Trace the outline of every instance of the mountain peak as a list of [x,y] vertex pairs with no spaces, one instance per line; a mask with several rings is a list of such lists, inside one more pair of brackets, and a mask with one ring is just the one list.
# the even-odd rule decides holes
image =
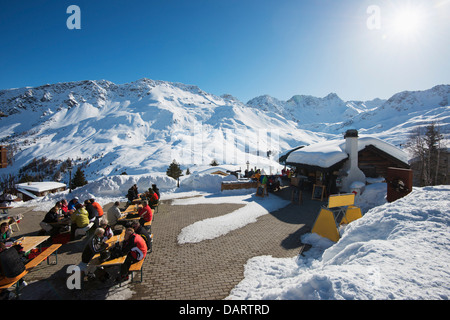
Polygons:
[[336,93],[330,93],[325,97],[324,98],[324,99],[331,100],[338,99],[342,101]]

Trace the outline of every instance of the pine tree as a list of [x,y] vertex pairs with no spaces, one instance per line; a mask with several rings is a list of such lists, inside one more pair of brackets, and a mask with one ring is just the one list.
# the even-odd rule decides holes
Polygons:
[[190,171],[188,167],[186,170],[186,175],[190,175]]
[[175,161],[177,160],[173,160],[173,161],[169,166],[166,172],[167,176],[171,177],[176,180],[181,176],[182,176],[182,171],[179,164]]
[[70,183],[70,188],[73,189],[77,188],[78,187],[86,185],[88,183],[86,179],[85,180],[84,170],[83,172],[79,166],[71,182]]
[[210,166],[217,166],[220,164],[215,160],[217,159],[213,159],[211,163],[210,162]]
[[423,186],[440,184],[445,183],[446,168],[443,167],[443,160],[441,156],[442,149],[444,151],[443,137],[437,124],[433,122],[424,129],[420,127],[416,128],[411,134],[408,140],[407,145],[414,157],[411,166],[415,176],[418,181],[418,185]]

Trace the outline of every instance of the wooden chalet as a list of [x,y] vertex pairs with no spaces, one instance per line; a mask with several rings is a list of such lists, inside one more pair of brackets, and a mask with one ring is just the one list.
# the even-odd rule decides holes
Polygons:
[[328,194],[351,191],[349,187],[352,182],[359,181],[365,183],[367,178],[377,178],[386,179],[389,167],[408,169],[410,168],[408,162],[406,153],[394,146],[376,138],[370,137],[365,137],[359,138],[357,130],[350,130],[345,133],[344,140],[327,141],[304,147],[289,154],[286,160],[286,165],[295,168],[297,177],[303,177],[303,186],[321,185],[325,186]]
[[66,190],[66,185],[62,183],[54,182],[29,182],[25,183],[15,184],[15,191],[17,196],[24,201],[28,201],[36,198],[45,196],[50,193],[54,193],[59,192]]

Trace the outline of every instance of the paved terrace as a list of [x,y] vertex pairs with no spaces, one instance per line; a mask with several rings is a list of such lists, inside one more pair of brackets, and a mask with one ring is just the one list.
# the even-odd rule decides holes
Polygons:
[[[311,229],[322,202],[311,199],[310,194],[303,194],[303,205],[291,204],[284,208],[258,218],[256,222],[212,240],[207,240],[194,244],[177,244],[177,237],[183,228],[197,221],[229,213],[243,206],[236,204],[203,204],[178,206],[164,200],[153,220],[152,231],[154,235],[153,252],[147,255],[143,268],[144,274],[142,283],[128,282],[119,287],[112,279],[103,283],[99,281],[85,281],[81,290],[69,290],[66,285],[67,277],[67,266],[79,264],[86,238],[63,245],[58,252],[58,265],[48,265],[45,261],[24,278],[29,283],[22,291],[21,299],[61,299],[65,300],[84,299],[93,299],[174,300],[217,300],[226,298],[234,287],[243,279],[244,267],[248,259],[256,256],[269,255],[276,257],[292,257],[297,255],[301,247],[300,236]],[[14,208],[12,213],[24,213],[24,218],[20,224],[20,232],[13,233],[15,237],[22,235],[36,235],[40,228],[39,224],[46,212],[32,211],[32,208]],[[285,188],[275,194],[286,199],[290,199],[290,188]],[[116,270],[110,269],[113,278]],[[109,204],[103,209],[107,210],[113,204]]]

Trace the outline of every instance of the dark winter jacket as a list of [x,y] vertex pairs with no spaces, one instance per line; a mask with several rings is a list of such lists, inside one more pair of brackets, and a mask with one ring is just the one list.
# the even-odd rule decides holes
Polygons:
[[58,214],[54,207],[44,216],[43,222],[48,223],[53,223],[58,221]]
[[98,216],[98,213],[94,206],[90,203],[87,203],[86,202],[85,207],[88,213],[89,219],[91,221]]
[[89,262],[96,253],[99,253],[107,248],[107,244],[104,242],[104,238],[100,238],[97,236],[93,236],[88,243],[84,249],[82,255],[82,262],[87,263]]

